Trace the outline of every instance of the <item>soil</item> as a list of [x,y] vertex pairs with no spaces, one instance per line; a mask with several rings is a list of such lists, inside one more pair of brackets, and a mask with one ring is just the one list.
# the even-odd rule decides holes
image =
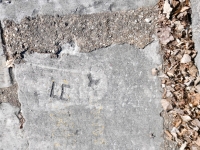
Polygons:
[[18,95],[17,91],[18,87],[17,84],[14,84],[13,86],[5,88],[0,88],[0,103],[4,103],[8,102],[9,103],[13,106],[19,107],[19,109],[21,105],[18,99]]

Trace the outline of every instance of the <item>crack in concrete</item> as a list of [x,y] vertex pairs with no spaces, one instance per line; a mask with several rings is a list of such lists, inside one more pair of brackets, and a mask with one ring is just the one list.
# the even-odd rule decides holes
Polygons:
[[1,21],[0,22],[0,31],[1,35],[0,35],[2,47],[3,49],[3,50],[4,55],[7,51],[6,48],[6,44],[4,36],[4,32]]
[[[22,129],[24,124],[25,120],[22,114],[21,109],[21,103],[19,102],[18,95],[18,86],[16,82],[15,84],[13,71],[11,67],[7,68],[5,68],[4,63],[5,62],[2,62],[3,64],[0,64],[0,67],[6,69],[2,69],[7,71],[9,77],[5,78],[5,76],[4,71],[0,74],[2,78],[0,81],[1,82],[6,82],[7,78],[9,78],[11,86],[6,88],[0,88],[0,104],[2,103],[6,103],[6,102],[13,106],[15,106],[19,108],[20,110],[16,113],[15,114],[19,120],[20,125],[20,129]],[[6,44],[4,35],[4,31],[2,27],[1,20],[0,23],[0,34],[1,32],[0,39],[1,37],[0,42],[1,40],[0,46],[2,46],[2,48],[3,52],[0,52],[3,55],[2,58],[5,57],[7,57],[8,58],[3,58],[5,59],[1,61],[6,61],[6,59],[10,59],[7,56],[8,56],[6,48]]]

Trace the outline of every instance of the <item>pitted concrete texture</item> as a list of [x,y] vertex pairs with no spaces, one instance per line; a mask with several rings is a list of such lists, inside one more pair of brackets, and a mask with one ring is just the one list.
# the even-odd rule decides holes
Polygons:
[[[22,105],[23,115],[26,121],[23,131],[23,136],[27,137],[14,146],[18,148],[25,143],[25,146],[21,149],[46,149],[93,150],[105,150],[116,149],[120,150],[124,149],[129,150],[135,149],[142,150],[159,150],[162,142],[162,119],[159,115],[161,110],[160,103],[161,96],[160,91],[160,83],[157,77],[151,76],[151,68],[160,64],[160,59],[158,53],[158,42],[154,42],[143,50],[139,50],[129,45],[117,45],[113,46],[89,53],[75,53],[73,47],[64,49],[59,59],[51,59],[49,54],[39,54],[35,53],[24,57],[27,63],[16,65],[16,79],[19,85],[19,98]],[[6,145],[3,149],[7,149]]]
[[[13,106],[20,107],[20,103],[18,99],[18,92],[17,94],[18,87],[16,83],[14,84],[9,87],[0,88],[0,103],[7,103],[7,102],[11,104]],[[2,77],[2,81],[4,79],[6,79]]]
[[3,36],[5,40],[7,52],[11,55],[11,54],[15,55],[27,52],[51,53],[58,54],[62,49],[62,45],[68,43],[76,43],[80,49],[81,52],[89,52],[100,48],[107,47],[113,44],[122,44],[126,43],[129,44],[134,45],[139,48],[143,48],[154,40],[154,30],[156,19],[158,12],[155,7],[139,9],[132,11],[115,12],[107,13],[101,13],[95,14],[85,15],[45,16],[29,17],[24,19],[18,24],[14,23],[13,21],[7,20],[4,23],[4,34]]

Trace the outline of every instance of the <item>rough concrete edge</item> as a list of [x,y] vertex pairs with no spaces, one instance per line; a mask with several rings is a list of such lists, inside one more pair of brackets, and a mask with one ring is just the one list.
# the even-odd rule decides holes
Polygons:
[[1,60],[0,67],[0,77],[2,81],[2,83],[0,80],[1,85],[0,83],[0,88],[4,88],[9,87],[13,85],[12,69],[13,68],[7,68],[6,65],[6,58],[7,60],[5,53],[6,52],[5,48],[4,44],[5,46],[5,43],[3,35],[3,30],[2,25],[0,20],[0,62]]
[[[6,65],[6,61],[7,59],[6,54],[6,50],[4,45],[6,45],[4,38],[3,30],[2,25],[0,20],[0,62],[1,60],[0,69],[0,78],[2,79],[3,83],[0,84],[0,88],[7,88],[15,86],[13,85],[18,83],[13,83],[16,82],[13,80],[15,80],[13,72],[13,68],[9,67],[9,69]],[[18,101],[20,106],[18,106],[19,110],[19,111],[15,113],[15,114],[19,120],[20,125],[20,129],[24,128],[23,127],[23,123],[24,125],[25,120],[22,114],[21,107],[21,103],[17,100],[15,101]],[[16,91],[17,95],[18,98],[18,91]]]

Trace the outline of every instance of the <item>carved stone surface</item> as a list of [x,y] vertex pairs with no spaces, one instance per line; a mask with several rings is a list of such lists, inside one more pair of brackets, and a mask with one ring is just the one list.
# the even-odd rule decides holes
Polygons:
[[[144,45],[149,44],[142,50],[128,44],[112,45],[106,48],[96,47],[101,49],[88,53],[80,53],[76,41],[68,44],[61,44],[62,51],[59,54],[59,58],[50,58],[50,54],[43,54],[35,53],[30,55],[23,50],[18,53],[18,55],[23,52],[25,62],[15,65],[14,72],[15,78],[18,85],[18,97],[21,104],[21,109],[6,103],[0,103],[0,142],[0,150],[24,150],[28,149],[33,150],[107,150],[161,150],[163,122],[160,116],[161,108],[160,102],[161,98],[161,90],[159,78],[151,75],[151,69],[160,65],[161,63],[160,55],[158,54],[159,46],[158,42],[150,40]],[[93,13],[107,13],[111,14],[115,11],[131,11],[136,8],[156,5],[157,0],[108,0],[102,0],[98,1],[92,0],[31,0],[0,0],[0,20],[6,19],[14,20],[17,24],[26,16],[34,17],[48,15],[79,15],[94,16]],[[88,51],[95,49],[89,47]],[[146,18],[143,15],[143,23]],[[136,34],[139,39],[140,34]],[[99,42],[97,37],[95,41]],[[11,40],[9,44],[13,44]],[[42,51],[45,49],[37,49]],[[17,87],[12,91],[16,91]],[[42,44],[49,44],[48,42]],[[12,49],[9,51],[16,51]]]
[[16,79],[19,85],[19,98],[22,105],[23,115],[26,121],[24,128],[24,134],[28,143],[27,147],[30,149],[52,149],[87,150],[94,149],[98,150],[119,149],[144,149],[155,150],[159,149],[162,141],[162,118],[158,115],[161,110],[160,105],[160,93],[159,88],[160,84],[157,78],[151,75],[151,68],[159,64],[160,60],[158,54],[158,43],[156,42],[142,50],[139,50],[129,45],[113,46],[86,54],[80,53],[72,53],[76,48],[66,48],[59,59],[51,59],[48,54],[41,55],[36,53],[25,57],[26,64],[21,64],[16,66]]

